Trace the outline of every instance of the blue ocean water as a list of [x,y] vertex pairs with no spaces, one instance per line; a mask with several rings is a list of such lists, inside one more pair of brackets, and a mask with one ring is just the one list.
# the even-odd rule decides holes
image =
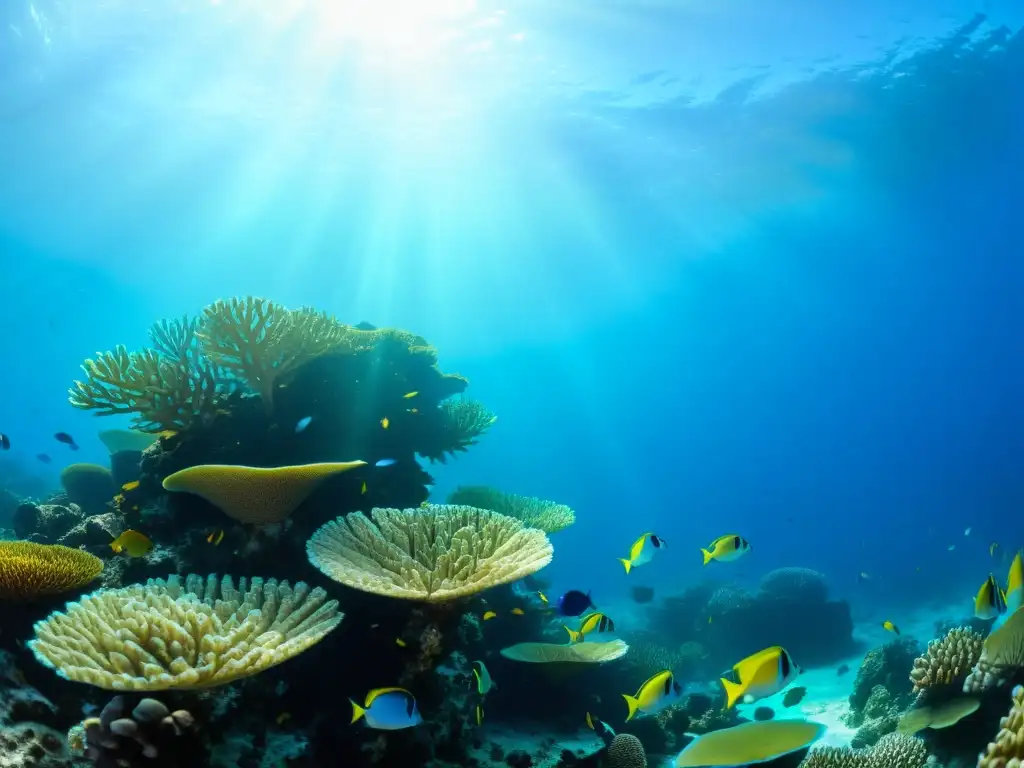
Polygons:
[[[85,461],[106,456],[94,432],[111,425],[69,407],[65,393],[83,358],[117,344],[139,347],[155,319],[195,313],[217,297],[251,294],[324,309],[345,320],[411,328],[439,347],[444,369],[461,372],[500,420],[472,451],[434,471],[438,500],[460,483],[487,484],[572,505],[578,524],[555,536],[554,589],[591,589],[597,603],[625,600],[634,581],[668,594],[705,577],[698,548],[727,531],[743,534],[755,547],[729,574],[754,581],[773,567],[815,567],[862,617],[963,598],[965,607],[992,564],[990,542],[1010,552],[1021,543],[1024,359],[1021,177],[1024,173],[1024,6],[1012,0],[820,3],[425,0],[414,9],[395,0],[358,13],[354,4],[319,2],[13,2],[0,7],[0,318],[5,333],[0,428],[13,442],[0,467],[30,495],[54,487],[67,451],[51,439],[57,430],[75,434]],[[628,578],[616,561],[645,530],[668,541],[667,554]]]

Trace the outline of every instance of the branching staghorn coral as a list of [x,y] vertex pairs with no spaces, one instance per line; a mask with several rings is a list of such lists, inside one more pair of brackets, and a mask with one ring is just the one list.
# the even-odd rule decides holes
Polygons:
[[552,546],[542,531],[525,527],[517,520],[486,510],[459,506],[429,505],[423,508],[402,510],[373,508],[369,517],[358,511],[329,522],[316,531],[306,544],[309,561],[334,580],[352,588],[385,596],[431,602],[445,602],[519,579],[536,572],[549,563],[552,557]]
[[237,589],[230,577],[189,575],[183,584],[177,575],[119,589],[100,590],[67,605],[66,612],[57,611],[35,625],[35,638],[29,644],[37,659],[66,679],[111,690],[148,691],[213,687],[255,674],[292,658],[316,643],[341,622],[337,601],[327,599],[326,591],[299,582],[293,587],[273,579],[240,579]]
[[[228,395],[239,390],[257,393],[268,412],[272,410],[275,383],[284,375],[321,356],[373,353],[384,367],[400,359],[403,370],[423,372],[435,368],[422,383],[430,389],[435,403],[462,392],[467,383],[463,377],[436,372],[437,353],[423,338],[409,332],[392,329],[361,330],[341,323],[329,314],[306,307],[293,310],[259,297],[221,299],[206,307],[199,317],[160,321],[150,330],[151,348],[131,352],[122,346],[85,361],[82,366],[86,376],[69,390],[69,400],[74,407],[95,411],[97,415],[127,414],[133,416],[138,429],[148,432],[181,431],[214,418],[222,410]],[[464,450],[488,427],[482,406],[468,407],[464,404],[448,404],[440,417],[445,433],[444,453]]]
[[952,629],[943,637],[930,642],[924,655],[915,659],[913,669],[909,675],[919,699],[933,688],[952,685],[959,687],[980,658],[984,640],[983,636],[967,627],[957,627]]
[[447,499],[447,504],[470,506],[483,509],[488,509],[519,520],[528,526],[552,533],[565,529],[575,522],[575,513],[571,508],[565,505],[533,497],[521,496],[502,492],[496,489],[484,486],[458,486]]
[[989,743],[985,752],[979,757],[978,768],[1018,768],[1024,761],[1024,687],[1016,686],[1012,693],[1012,703],[1008,715],[1000,719],[999,730],[993,742]]
[[882,737],[875,746],[865,749],[852,749],[848,747],[821,747],[813,749],[801,763],[799,768],[923,768],[928,760],[927,748],[921,739],[894,733]]
[[84,586],[99,576],[103,569],[103,562],[89,552],[60,545],[41,544],[23,541],[0,541],[0,600],[13,601],[27,601],[41,596],[57,594]]

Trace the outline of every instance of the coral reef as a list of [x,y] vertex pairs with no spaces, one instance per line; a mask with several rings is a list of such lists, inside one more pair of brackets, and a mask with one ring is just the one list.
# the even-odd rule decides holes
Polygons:
[[28,643],[38,660],[65,678],[111,690],[149,691],[211,687],[252,675],[292,658],[318,642],[341,622],[337,601],[327,601],[324,590],[298,582],[293,590],[286,582],[240,579],[237,590],[231,578],[189,576],[184,585],[176,575],[167,579],[120,589],[99,591],[68,605],[66,613],[56,612],[35,626],[36,638]]
[[0,600],[32,600],[44,595],[60,594],[86,585],[95,579],[103,569],[103,562],[87,552],[59,545],[49,545],[20,541],[2,541],[0,545]]
[[558,532],[572,525],[575,521],[575,513],[569,506],[537,498],[505,493],[487,486],[459,486],[448,496],[447,504],[492,510],[506,516],[516,518],[529,527],[538,528],[548,533]]
[[944,688],[953,687],[959,692],[968,674],[977,663],[981,655],[984,638],[981,634],[973,631],[967,627],[956,627],[951,629],[941,638],[931,641],[923,655],[915,659],[910,675],[914,690],[920,700],[929,694],[933,696]]
[[486,510],[458,506],[428,505],[417,509],[373,509],[369,517],[357,512],[328,523],[314,534],[306,546],[310,561],[332,579],[358,590],[399,598],[436,602],[445,602],[519,579],[534,573],[549,563],[553,552],[550,542],[542,531],[525,527],[517,520]]
[[981,693],[991,688],[1001,686],[1024,668],[1024,611],[1018,609],[1005,623],[985,639],[980,655],[974,668],[964,681],[963,688],[964,693]]
[[913,688],[908,674],[920,652],[920,646],[911,638],[894,639],[894,640],[870,650],[865,656],[858,670],[849,700],[851,712],[850,725],[858,726],[863,722],[865,708],[878,686],[886,690],[894,699],[900,710],[910,704]]
[[70,464],[61,471],[60,480],[69,500],[87,514],[97,514],[106,511],[107,504],[112,500],[116,492],[116,488],[111,470],[98,464],[84,463]]
[[821,747],[813,749],[800,765],[800,768],[923,768],[928,760],[927,746],[919,739],[899,734],[889,734],[884,736],[872,747],[868,749]]
[[608,747],[605,764],[607,768],[646,768],[647,762],[645,749],[638,738],[628,733],[622,733],[616,735]]
[[1008,714],[1000,719],[998,732],[978,760],[978,768],[1016,768],[1024,762],[1024,687],[1018,686],[1012,691],[1012,703]]
[[27,723],[0,728],[0,768],[66,768],[70,765],[68,752],[63,735],[45,726],[33,723]]

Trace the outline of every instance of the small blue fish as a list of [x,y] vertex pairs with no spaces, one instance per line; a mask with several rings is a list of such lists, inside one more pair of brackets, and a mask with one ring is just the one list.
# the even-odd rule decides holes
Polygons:
[[579,616],[589,608],[596,608],[592,602],[589,590],[586,594],[578,590],[570,590],[561,596],[558,600],[557,605],[557,609],[560,614],[566,616]]
[[424,720],[418,711],[415,698],[409,691],[402,688],[390,687],[371,690],[366,696],[363,706],[350,699],[353,710],[352,723],[364,718],[370,728],[381,730],[397,730],[417,726]]
[[397,463],[397,460],[389,458],[379,460],[374,465],[379,468],[388,467],[393,465]]
[[312,421],[312,416],[306,416],[298,421],[295,427],[295,434],[298,434],[304,431],[309,425]]

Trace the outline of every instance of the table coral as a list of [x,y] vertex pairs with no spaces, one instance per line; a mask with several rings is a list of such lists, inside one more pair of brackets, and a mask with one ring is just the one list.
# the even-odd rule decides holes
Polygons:
[[485,486],[459,486],[448,496],[447,504],[468,506],[491,510],[521,520],[525,525],[551,533],[563,530],[575,523],[575,513],[569,506],[542,499],[507,493]]

